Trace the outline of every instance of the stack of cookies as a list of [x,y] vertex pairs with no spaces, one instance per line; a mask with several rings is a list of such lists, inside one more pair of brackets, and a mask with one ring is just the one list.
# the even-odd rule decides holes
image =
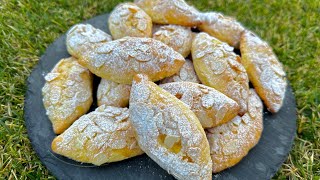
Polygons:
[[[269,45],[234,19],[215,12],[202,13],[182,0],[135,0],[135,2],[119,4],[110,15],[108,22],[111,35],[88,24],[76,24],[67,33],[66,46],[71,57],[60,60],[50,73],[45,76],[46,83],[43,88],[43,102],[54,131],[58,136],[52,141],[52,151],[77,161],[97,165],[119,161],[146,153],[152,159],[171,174],[178,179],[211,179],[212,175],[236,164],[258,143],[263,129],[263,101],[269,112],[276,113],[281,109],[287,84],[284,69]],[[93,75],[101,77],[97,93],[93,93]],[[95,97],[99,107],[92,112],[88,112]],[[241,57],[235,53],[234,49],[240,49]],[[255,89],[249,87],[249,81]]]

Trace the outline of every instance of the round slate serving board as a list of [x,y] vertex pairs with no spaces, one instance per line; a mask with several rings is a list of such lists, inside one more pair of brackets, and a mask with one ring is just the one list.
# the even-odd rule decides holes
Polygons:
[[[42,100],[41,90],[45,82],[44,77],[54,66],[61,58],[65,58],[70,56],[66,50],[65,39],[65,34],[48,47],[45,53],[41,58],[39,63],[33,71],[27,81],[28,87],[25,98],[24,114],[27,131],[33,147],[43,164],[48,168],[51,173],[59,179],[93,179],[97,180],[102,179],[149,179],[175,179],[154,162],[148,156],[143,155],[119,162],[103,165],[99,167],[89,164],[82,164],[56,154],[51,151],[51,143],[55,136],[50,121],[46,115]],[[264,128],[260,142],[249,153],[240,163],[233,167],[213,176],[213,179],[270,179],[276,172],[286,158],[292,146],[296,130],[296,105],[292,89],[288,86],[282,109],[278,113],[273,115],[264,110]],[[85,22],[110,34],[107,26],[108,14],[104,14],[91,19]],[[100,80],[96,78],[95,81],[98,83]],[[96,107],[94,102],[92,109]]]

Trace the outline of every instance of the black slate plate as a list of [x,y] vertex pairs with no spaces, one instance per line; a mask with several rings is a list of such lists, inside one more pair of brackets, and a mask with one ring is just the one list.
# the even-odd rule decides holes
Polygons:
[[[42,100],[41,90],[45,82],[44,77],[54,66],[61,58],[69,57],[65,44],[65,34],[48,47],[45,53],[41,58],[39,63],[33,71],[28,79],[28,88],[26,93],[24,114],[27,131],[33,147],[40,159],[53,175],[60,179],[96,179],[157,179],[175,179],[161,168],[147,156],[143,155],[119,162],[108,164],[98,167],[88,164],[82,164],[56,154],[51,151],[51,143],[55,135],[52,129],[51,123],[46,115]],[[264,130],[260,141],[239,164],[233,167],[213,176],[213,179],[270,179],[276,172],[286,158],[291,148],[296,130],[296,108],[295,99],[291,88],[289,85],[285,98],[283,107],[278,114],[273,115],[264,110]],[[91,19],[83,23],[88,23],[109,33],[107,26],[108,13]]]

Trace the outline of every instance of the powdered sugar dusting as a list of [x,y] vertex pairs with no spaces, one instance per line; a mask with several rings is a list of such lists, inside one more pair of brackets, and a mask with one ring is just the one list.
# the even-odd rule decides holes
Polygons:
[[[193,7],[189,5],[183,0],[157,0],[153,1],[147,0],[135,0],[134,2],[141,8],[151,17],[153,22],[155,23],[162,24],[174,24],[186,26],[195,26],[200,23],[199,12]],[[170,14],[170,16],[167,15]]]
[[232,47],[227,44],[222,42],[215,38],[210,36],[206,33],[199,33],[195,38],[193,43],[192,54],[194,61],[195,68],[201,82],[220,91],[229,97],[233,99],[240,105],[241,109],[239,113],[241,115],[245,113],[247,108],[247,98],[249,86],[249,82],[248,77],[244,68],[239,62],[240,57],[235,54]]
[[132,3],[122,3],[117,6],[112,12],[109,17],[109,28],[113,38],[115,39],[119,39],[126,36],[141,37],[151,37],[152,33],[152,21],[150,17],[141,9],[136,5]]
[[227,122],[237,115],[239,109],[239,105],[233,100],[229,98],[225,95],[214,89],[207,86],[189,82],[176,82],[174,83],[169,83],[160,85],[160,87],[169,92],[177,97],[189,107],[195,114],[198,118],[204,128],[208,128],[217,126],[226,122]]
[[287,84],[284,71],[282,65],[278,60],[276,56],[273,52],[271,48],[266,42],[262,41],[259,37],[248,31],[247,31],[242,35],[241,46],[241,51],[243,58],[243,62],[246,68],[251,67],[251,71],[248,70],[249,77],[253,84],[255,88],[259,88],[259,91],[257,91],[262,99],[266,104],[266,105],[271,112],[277,112],[281,108],[282,104],[285,94]]
[[[196,116],[181,102],[167,92],[159,88],[153,83],[148,81],[146,77],[141,76],[134,80],[132,87],[132,91],[130,99],[130,115],[131,121],[137,133],[138,141],[141,148],[155,161],[162,167],[179,179],[202,179],[211,178],[211,161],[207,154],[208,146],[204,136],[203,130],[199,128]],[[147,90],[150,98],[141,98],[137,97],[145,93]],[[138,91],[144,88],[146,91]]]
[[213,72],[213,73],[218,75],[223,73],[227,68],[227,64],[223,61],[219,60],[214,60],[216,61],[211,61],[211,68]]
[[[130,100],[131,101],[135,102],[142,101],[147,101],[150,97],[150,93],[151,93],[148,87],[141,83],[136,83],[134,89],[131,89]],[[138,78],[134,81],[139,81],[137,80],[143,81],[147,81],[148,79],[148,77],[144,75],[140,74],[139,74],[135,77]]]
[[[94,111],[88,114],[83,116],[62,134],[53,141],[54,147],[55,145],[54,151],[77,161],[87,162],[99,165],[108,162],[110,162],[117,157],[121,157],[124,159],[141,154],[143,153],[136,142],[129,118],[129,112],[127,108],[120,108],[102,105]],[[116,153],[116,150],[124,150],[128,151],[121,155]]]
[[100,30],[93,27],[92,25],[88,24],[77,24],[70,29],[67,34],[67,38],[66,43],[68,52],[73,56],[75,57],[79,57],[83,52],[86,48],[86,45],[90,44],[92,48],[93,47],[96,46],[101,43],[107,42],[112,40],[110,35]]
[[164,79],[160,81],[160,84],[163,84],[173,82],[178,82],[185,81],[197,83],[200,83],[200,80],[198,78],[194,69],[193,63],[188,59],[186,59],[186,61],[184,65],[181,68],[179,72],[172,76]]
[[98,105],[100,106],[100,105],[104,104],[109,106],[124,107],[128,106],[129,103],[130,93],[131,86],[129,85],[116,83],[108,80],[102,79],[98,87],[97,94]]
[[45,77],[45,79],[48,83],[49,82],[57,78],[58,76],[59,78],[60,73],[48,73]]
[[222,125],[214,128],[208,129],[207,133],[207,137],[210,145],[211,157],[213,161],[213,172],[218,172],[223,170],[234,165],[247,155],[248,151],[257,144],[260,138],[262,132],[263,126],[263,116],[262,112],[263,108],[261,101],[257,95],[254,90],[250,90],[248,105],[248,112],[241,117],[239,116],[235,117],[232,121]]
[[[134,75],[138,73],[144,73],[148,75],[153,82],[175,74],[185,62],[184,58],[178,53],[171,48],[159,41],[149,38],[126,37],[121,39],[109,42],[95,43],[96,44],[87,43],[82,46],[74,46],[68,41],[77,41],[72,37],[79,37],[73,31],[73,35],[67,39],[67,44],[69,44],[70,48],[77,52],[82,51],[78,54],[79,58],[79,62],[87,67],[92,72],[98,76],[119,83],[126,84],[130,84]],[[87,37],[82,37],[85,39],[90,39],[91,35]]]
[[[75,112],[78,107],[82,107],[84,111],[90,107],[92,100],[92,81],[91,74],[89,70],[80,65],[75,59],[71,57],[72,58],[63,59],[59,61],[59,62],[47,76],[45,76],[46,82],[42,90],[43,96],[43,100],[47,115],[48,115],[50,120],[54,122],[57,121],[63,121],[69,119]],[[76,119],[71,119],[72,122],[65,122],[70,124]],[[86,77],[85,79],[80,76]]]
[[160,27],[153,35],[153,38],[162,42],[170,47],[171,47],[185,57],[186,57],[190,54],[192,42],[192,34],[191,29],[186,27],[175,25],[165,25]]
[[241,24],[234,19],[230,17],[225,16],[220,13],[212,12],[208,12],[210,13],[201,13],[199,17],[200,17],[202,23],[199,27],[202,31],[206,32],[212,36],[216,37],[220,40],[225,42],[234,47],[239,48],[241,34],[245,29]]

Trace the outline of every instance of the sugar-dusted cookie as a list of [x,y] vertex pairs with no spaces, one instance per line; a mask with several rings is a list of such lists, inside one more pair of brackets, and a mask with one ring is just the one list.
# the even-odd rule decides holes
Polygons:
[[52,148],[53,152],[62,155],[79,162],[90,163],[97,165],[112,162],[119,161],[142,154],[143,152],[139,147],[135,138],[133,129],[129,119],[129,113],[128,109],[102,105],[92,112],[81,117],[63,133],[55,138],[52,143]]
[[195,26],[200,23],[199,12],[193,7],[189,5],[183,0],[135,0],[134,3],[138,5],[141,8],[151,17],[153,22],[155,23],[162,24],[175,24],[185,26]]
[[88,24],[77,24],[70,28],[71,29],[67,32],[66,43],[67,49],[70,55],[79,58],[82,54],[87,52],[88,50],[96,47],[102,43],[104,43],[112,40],[111,36],[108,34],[104,32],[99,29],[94,28],[92,25]]
[[[96,44],[87,43],[84,49],[79,46],[72,47],[75,49],[80,48],[82,51],[78,59],[79,63],[88,68],[93,73],[102,78],[123,84],[131,84],[134,75],[138,73],[143,73],[149,76],[152,81],[157,81],[167,77],[171,76],[179,71],[185,61],[184,57],[180,54],[161,42],[151,38],[126,37],[114,41]],[[66,37],[69,41],[77,41],[72,38],[77,38],[77,35],[72,37]]]
[[236,102],[220,92],[214,89],[207,86],[195,83],[189,82],[175,82],[173,83],[168,83],[160,85],[160,87],[167,91],[178,98],[188,106],[195,114],[199,120],[203,128],[209,128],[217,126],[227,122],[234,118],[236,116],[240,109],[239,105]]
[[220,13],[212,12],[208,12],[210,13],[202,13],[201,16],[201,24],[197,27],[202,31],[203,31],[220,40],[221,41],[228,43],[229,45],[234,47],[238,49],[240,44],[240,38],[241,34],[245,29],[242,25],[233,18],[231,17],[225,16]]
[[242,34],[240,47],[242,58],[242,62],[248,74],[250,80],[259,95],[267,107],[270,112],[274,113],[278,112],[282,105],[283,100],[285,96],[286,86],[287,86],[286,75],[282,65],[278,60],[276,56],[273,52],[271,47],[264,41],[263,41],[257,36],[249,31],[247,31]]
[[263,108],[262,103],[255,91],[251,89],[250,91],[248,103],[248,112],[241,117],[239,116],[235,117],[232,121],[217,127],[207,130],[207,136],[210,146],[210,150],[211,156],[213,163],[213,172],[215,173],[219,172],[236,164],[245,156],[246,156],[250,149],[254,147],[258,142],[261,136],[263,128]]
[[136,133],[136,137],[140,147],[144,152],[163,168],[178,179],[211,179],[212,175],[211,171],[212,163],[210,158],[209,147],[204,131],[199,121],[193,112],[182,102],[175,97],[152,82],[148,80],[146,76],[140,74],[134,77],[131,91],[130,100],[130,118]]
[[77,119],[88,111],[91,105],[93,100],[92,95],[92,75],[89,70],[79,64],[75,58],[71,57],[64,59],[60,60],[50,73],[45,76],[46,83],[42,89],[43,99],[44,106],[47,114],[52,123],[53,129],[56,134],[60,134],[72,124]]
[[244,68],[240,62],[240,57],[233,52],[233,47],[231,47],[226,43],[224,43],[215,38],[210,36],[206,33],[199,33],[195,38],[193,42],[192,49],[192,54],[194,66],[197,74],[201,82],[206,85],[214,88],[218,90],[237,102],[240,106],[240,110],[239,115],[243,115],[247,109],[247,102],[249,86],[249,82],[247,74]]
[[192,42],[192,32],[190,28],[177,25],[163,25],[165,26],[160,26],[153,35],[153,38],[162,42],[172,48],[183,56],[186,57],[190,54],[191,50]]
[[200,83],[200,81],[197,76],[195,71],[194,68],[192,61],[188,59],[186,59],[186,61],[184,65],[181,68],[178,73],[177,73],[172,76],[166,78],[160,81],[160,84],[163,84],[173,82],[178,82],[185,81],[197,83]]
[[131,86],[126,84],[120,84],[109,80],[101,79],[101,81],[98,87],[97,94],[97,98],[98,106],[100,106],[104,104],[108,106],[123,107],[127,107],[129,103],[130,93]]
[[126,36],[139,37],[151,37],[152,35],[152,21],[150,17],[141,9],[136,5],[132,3],[122,3],[117,6],[111,13],[109,17],[108,23],[111,34],[114,40],[115,39],[119,39]]

